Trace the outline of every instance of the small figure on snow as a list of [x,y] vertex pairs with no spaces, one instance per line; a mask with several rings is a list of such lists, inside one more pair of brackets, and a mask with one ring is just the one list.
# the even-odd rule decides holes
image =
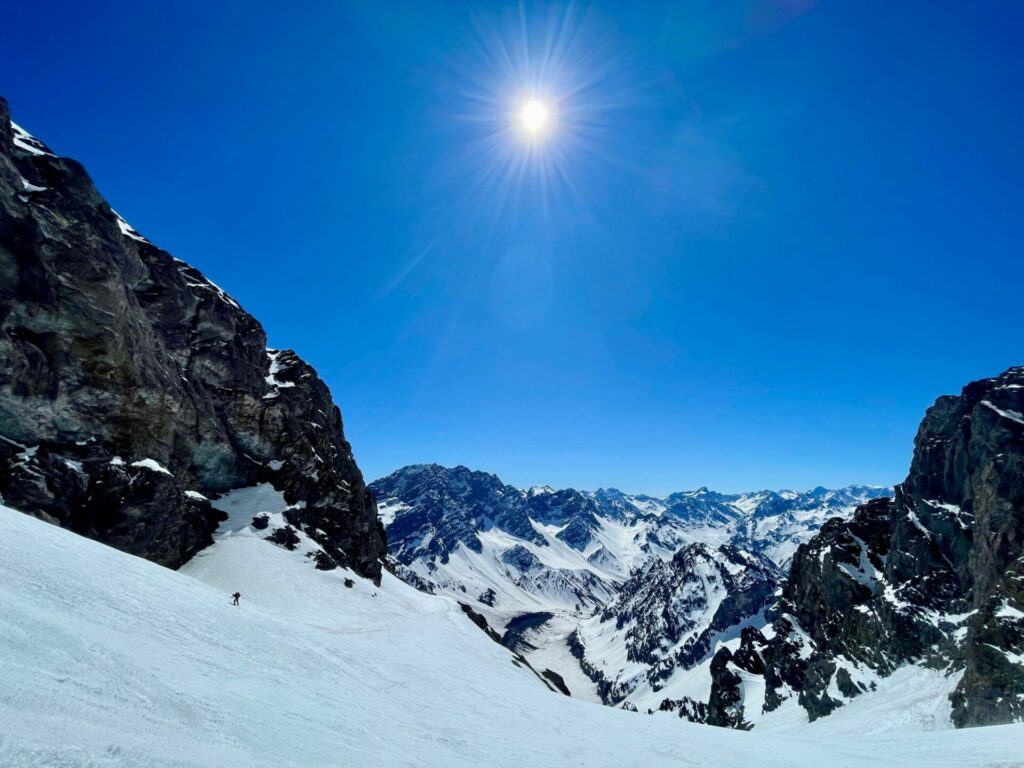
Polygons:
[[232,596],[232,605],[238,606],[239,604],[239,600],[241,596],[240,592],[235,592]]

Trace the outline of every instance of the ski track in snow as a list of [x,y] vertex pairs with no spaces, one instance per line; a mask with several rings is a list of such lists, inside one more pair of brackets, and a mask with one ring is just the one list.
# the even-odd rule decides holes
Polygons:
[[[386,574],[380,589],[357,577],[351,590],[342,586],[346,571],[318,572],[299,554],[274,546],[242,522],[255,505],[274,515],[283,501],[265,491],[250,491],[251,508],[237,511],[215,543],[177,573],[3,507],[0,511],[0,766],[128,768],[255,766],[759,766],[1013,766],[1024,762],[1024,725],[877,736],[858,734],[854,702],[843,720],[844,729],[748,733],[691,724],[677,718],[639,715],[550,694],[532,676],[514,667],[506,650],[488,640],[448,598],[423,595]],[[242,591],[241,607],[230,606],[229,593]]]

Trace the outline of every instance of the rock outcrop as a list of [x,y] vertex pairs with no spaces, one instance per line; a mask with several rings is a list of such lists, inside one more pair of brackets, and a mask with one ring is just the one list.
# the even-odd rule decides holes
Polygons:
[[[828,714],[902,666],[913,663],[960,677],[950,698],[952,722],[958,727],[1006,723],[1024,719],[1024,367],[967,385],[960,396],[943,396],[928,410],[918,432],[910,473],[891,499],[876,499],[860,507],[850,520],[830,520],[816,537],[799,548],[784,586],[771,640],[745,635],[739,651],[764,663],[764,711],[772,711],[794,695],[812,720]],[[722,701],[734,700],[740,681],[723,677],[714,694]],[[737,725],[745,718],[734,709],[720,724]],[[720,666],[727,667],[730,661],[721,650]]]
[[238,303],[194,268],[158,248],[132,228],[104,200],[79,162],[58,156],[10,121],[6,102],[0,99],[0,493],[7,504],[135,554],[177,568],[208,543],[220,517],[205,498],[234,488],[270,481],[293,505],[288,521],[318,541],[328,554],[318,567],[346,566],[377,580],[386,551],[384,531],[343,432],[341,415],[315,371],[291,351],[267,349],[265,331]]

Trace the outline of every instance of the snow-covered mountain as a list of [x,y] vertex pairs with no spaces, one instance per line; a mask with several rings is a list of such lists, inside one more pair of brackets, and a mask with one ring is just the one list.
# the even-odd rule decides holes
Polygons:
[[[905,680],[898,689],[865,695],[868,707],[809,724],[779,724],[779,732],[744,733],[688,723],[674,716],[643,717],[548,692],[531,673],[510,664],[511,655],[469,623],[453,599],[417,592],[385,572],[379,587],[340,568],[326,572],[310,567],[306,554],[318,545],[304,538],[294,550],[272,544],[248,519],[282,514],[284,499],[266,487],[242,490],[216,503],[230,514],[212,545],[176,572],[0,505],[0,765],[34,767],[176,768],[368,766],[564,766],[568,765],[817,767],[1010,765],[1019,754],[1024,725],[926,733],[928,719],[908,716],[928,709],[932,692]],[[229,593],[242,592],[241,606],[230,606]]]
[[685,545],[668,561],[653,557],[621,586],[618,594],[600,613],[581,621],[567,642],[587,675],[596,683],[602,700],[613,704],[628,698],[633,706],[654,706],[672,691],[664,691],[678,673],[691,670],[707,660],[722,640],[737,634],[742,625],[763,623],[765,610],[775,590],[778,576],[775,566],[761,556],[739,550],[728,544],[714,548],[700,542]]
[[541,667],[558,671],[574,694],[615,705],[627,699],[634,705],[653,709],[677,687],[671,681],[702,663],[706,670],[719,642],[738,634],[743,625],[760,621],[795,550],[832,517],[848,517],[859,503],[884,494],[890,489],[855,486],[843,489],[722,494],[703,488],[662,497],[631,495],[611,488],[590,492],[536,486],[525,491],[506,484],[494,475],[459,467],[414,464],[372,483],[399,577],[427,592],[453,596],[469,604],[504,634],[504,641]]
[[[894,498],[876,499],[860,507],[851,519],[829,521],[818,535],[798,549],[784,584],[773,621],[760,631],[750,628],[736,646],[719,650],[712,662],[712,689],[708,703],[707,722],[744,727],[787,708],[800,707],[814,720],[851,705],[892,677],[932,671],[946,680],[942,698],[952,705],[951,720],[960,727],[1024,720],[1024,367],[1013,367],[998,376],[969,383],[958,396],[941,396],[926,414],[917,433],[913,460],[906,480],[896,488]],[[692,701],[679,703],[684,713],[693,711]]]
[[196,269],[158,247],[126,223],[98,192],[82,165],[59,155],[11,121],[6,101],[0,98],[0,493],[10,505],[122,549],[177,568],[210,543],[219,517],[207,499],[236,488],[267,481],[285,493],[291,505],[286,526],[304,530],[322,543],[321,569],[347,566],[372,579],[379,578],[385,546],[376,511],[343,430],[341,414],[315,370],[290,350],[268,349],[265,331],[235,300]]
[[[412,466],[378,482],[382,522],[344,435],[340,413],[315,371],[292,352],[267,349],[263,329],[224,291],[141,236],[104,202],[83,169],[12,123],[0,98],[0,275],[0,395],[0,766],[430,765],[1010,765],[1019,762],[1020,725],[932,735],[920,731],[1019,721],[1024,709],[1024,367],[969,384],[959,397],[941,397],[920,425],[911,472],[890,500],[873,488],[721,494],[703,488],[659,498],[607,490],[518,489],[463,467]],[[574,700],[568,695],[651,712],[644,718]],[[685,720],[757,730],[753,735],[693,725]],[[386,522],[391,535],[391,559],[382,571]]]

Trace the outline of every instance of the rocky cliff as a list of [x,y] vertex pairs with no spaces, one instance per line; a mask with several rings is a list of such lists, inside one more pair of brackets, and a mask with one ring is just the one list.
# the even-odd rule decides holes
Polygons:
[[327,553],[317,563],[320,568],[347,567],[378,580],[386,537],[343,432],[341,414],[314,370],[290,351],[267,349],[265,333],[258,322],[200,272],[149,242],[110,208],[79,163],[59,156],[10,121],[7,104],[0,98],[0,493],[7,504],[140,556],[177,568],[208,543],[220,517],[205,497],[266,481],[283,491],[290,507],[287,520],[316,539]]
[[[812,720],[825,715],[874,686],[901,666],[916,665],[942,671],[956,684],[950,696],[952,722],[959,727],[1024,720],[1024,367],[967,385],[959,396],[941,397],[927,412],[917,434],[911,471],[892,499],[878,499],[861,506],[850,520],[831,520],[814,539],[799,548],[784,586],[771,639],[754,632],[745,635],[741,651],[764,676],[763,711],[770,712],[794,696]],[[729,658],[721,657],[711,699],[739,702],[740,675],[729,674]],[[747,703],[709,715],[709,722],[736,726],[752,715]]]
[[[620,586],[618,594],[599,614],[580,623],[571,642],[586,674],[594,679],[606,703],[617,704],[638,692],[659,693],[679,672],[692,669],[714,651],[719,641],[731,630],[738,634],[745,622],[759,622],[760,615],[771,602],[777,583],[778,569],[766,558],[725,545],[714,548],[702,543],[690,543],[679,550],[669,561],[653,558]],[[618,658],[609,660],[593,649],[621,648],[631,669],[625,673]]]

